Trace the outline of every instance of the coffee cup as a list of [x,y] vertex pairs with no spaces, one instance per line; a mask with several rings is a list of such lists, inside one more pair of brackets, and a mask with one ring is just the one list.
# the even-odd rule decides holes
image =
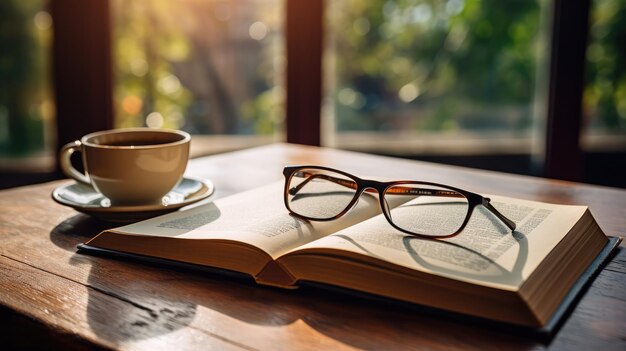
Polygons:
[[[114,205],[135,205],[160,203],[163,197],[182,179],[189,158],[190,134],[176,130],[163,130],[147,128],[130,128],[103,131],[87,134],[79,140],[66,144],[60,151],[60,163],[62,171],[69,177],[81,183],[88,184],[108,198]],[[81,152],[85,173],[80,172],[71,165],[70,157],[75,152]]]

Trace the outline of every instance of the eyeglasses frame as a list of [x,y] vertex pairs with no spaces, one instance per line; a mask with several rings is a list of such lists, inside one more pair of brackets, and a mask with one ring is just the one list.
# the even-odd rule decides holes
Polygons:
[[[469,191],[446,185],[431,182],[403,180],[384,182],[371,179],[363,179],[349,173],[329,167],[312,165],[298,165],[294,166],[285,166],[283,170],[283,174],[285,178],[284,197],[284,202],[287,209],[291,214],[301,219],[315,221],[330,221],[335,220],[343,216],[355,206],[363,192],[372,192],[373,189],[378,193],[379,203],[383,213],[389,224],[401,232],[412,235],[425,238],[437,238],[442,239],[454,237],[463,231],[472,215],[474,208],[478,205],[482,205],[493,214],[513,232],[516,228],[516,224],[501,213],[490,203],[491,199]],[[390,187],[413,184],[428,186],[432,186],[450,190],[463,195],[468,201],[468,210],[463,222],[458,230],[451,234],[436,236],[412,232],[401,228],[394,224],[391,218],[390,209],[385,201],[385,195]],[[346,184],[344,179],[327,179],[340,185],[355,189],[355,194],[346,207],[339,213],[333,217],[325,218],[317,218],[305,216],[294,212],[289,205],[289,196],[295,189],[289,187],[291,180],[298,170],[313,169],[332,172],[342,175],[354,181],[355,188],[350,184]],[[296,192],[308,181],[306,180],[294,191]],[[454,196],[444,192],[438,196]],[[405,193],[409,195],[414,194]]]

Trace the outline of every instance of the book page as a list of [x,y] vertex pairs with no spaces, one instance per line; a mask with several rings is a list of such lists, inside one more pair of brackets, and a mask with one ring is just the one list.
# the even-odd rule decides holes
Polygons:
[[[502,289],[516,290],[550,251],[565,236],[587,209],[583,206],[556,205],[495,196],[491,196],[493,206],[518,225],[514,234],[489,211],[481,205],[476,207],[466,227],[459,235],[445,239],[425,239],[403,233],[393,228],[382,215],[373,218],[306,245],[294,251],[323,249],[326,253],[328,248],[347,251],[379,259],[408,268],[472,283],[496,287]],[[430,217],[430,221],[447,220],[439,213]],[[402,206],[410,205],[419,200],[415,199]]]
[[238,241],[258,247],[274,258],[294,248],[325,236],[376,215],[381,212],[377,197],[367,194],[363,194],[354,208],[338,220],[323,222],[311,222],[302,220],[290,215],[284,204],[283,195],[284,182],[278,182],[259,188],[237,194],[186,210],[175,212],[137,223],[113,229],[114,232],[148,236],[173,237],[184,239],[209,239]]

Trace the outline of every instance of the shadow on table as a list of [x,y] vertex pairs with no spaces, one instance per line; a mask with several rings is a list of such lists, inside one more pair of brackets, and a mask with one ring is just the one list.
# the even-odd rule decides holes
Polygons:
[[[178,272],[172,271],[163,280],[163,269],[158,270],[153,267],[136,265],[130,265],[126,262],[78,254],[73,254],[69,262],[72,266],[91,265],[86,284],[88,289],[87,316],[90,329],[106,343],[117,345],[127,341],[145,339],[162,335],[187,326],[193,320],[196,313],[196,305],[182,300],[180,296],[170,296],[161,292],[170,280],[176,280]],[[101,221],[85,215],[79,214],[60,222],[50,233],[50,239],[57,246],[68,251],[76,251],[76,246],[90,239],[103,230],[120,225]]]
[[102,231],[120,225],[100,221],[92,217],[82,214],[78,214],[66,219],[54,227],[50,233],[50,238],[53,243],[64,250],[71,251],[76,251],[76,246],[90,239]]

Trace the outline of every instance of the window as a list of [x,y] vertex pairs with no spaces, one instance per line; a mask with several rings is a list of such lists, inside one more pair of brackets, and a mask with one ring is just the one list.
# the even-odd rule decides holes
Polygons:
[[547,77],[542,75],[536,83],[536,74],[541,46],[541,7],[539,1],[456,0],[442,1],[420,0],[413,1],[395,0],[342,0],[327,3],[328,38],[327,45],[328,91],[327,130],[332,136],[326,139],[334,146],[396,152],[404,154],[530,152],[534,121],[535,85],[547,83]]
[[[194,143],[211,153],[283,140],[345,148],[489,168],[595,182],[609,174],[622,175],[626,151],[624,105],[624,1],[594,0],[571,2],[564,0],[334,0],[184,0],[173,2],[165,0],[5,1],[0,4],[0,157],[43,154],[57,140],[60,145],[93,130],[135,126],[180,128],[194,133]],[[581,134],[578,121],[583,72],[585,77],[583,113],[585,117]],[[591,11],[586,66],[583,71],[584,40],[590,3]],[[611,149],[602,156],[618,169],[588,173],[589,169],[604,170],[607,162],[594,160],[598,153]],[[544,164],[532,164],[531,155],[540,148],[545,156]],[[48,71],[54,72],[54,103],[49,87]],[[50,46],[54,59],[53,70],[47,69]],[[584,155],[587,171],[576,172]],[[625,185],[622,178],[606,185]],[[55,119],[60,128],[48,128]],[[323,102],[319,97],[323,82]],[[52,17],[55,23],[52,42]]]
[[282,139],[284,112],[283,72],[285,60],[282,37],[283,5],[281,0],[262,1],[254,0],[239,1],[221,0],[150,1],[146,0],[113,0],[112,4],[114,67],[114,111],[116,127],[148,126],[153,127],[181,128],[195,135],[208,135],[257,136],[257,142],[269,142]]

